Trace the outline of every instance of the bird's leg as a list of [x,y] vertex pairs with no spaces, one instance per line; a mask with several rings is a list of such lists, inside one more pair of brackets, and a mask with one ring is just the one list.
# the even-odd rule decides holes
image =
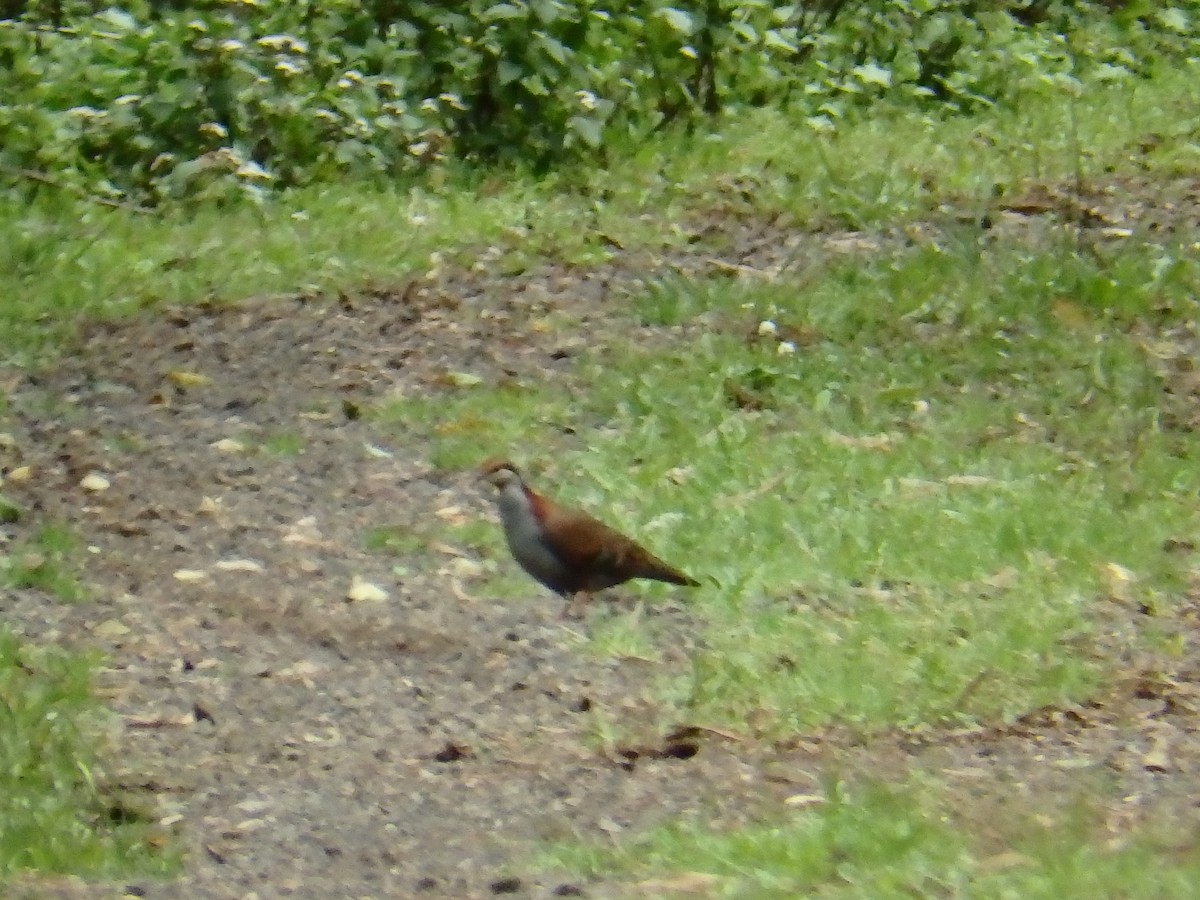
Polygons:
[[566,603],[560,615],[561,619],[575,618],[579,618],[580,615],[576,608],[582,602],[586,602],[588,596],[586,592],[581,591],[577,592],[571,592],[563,594]]

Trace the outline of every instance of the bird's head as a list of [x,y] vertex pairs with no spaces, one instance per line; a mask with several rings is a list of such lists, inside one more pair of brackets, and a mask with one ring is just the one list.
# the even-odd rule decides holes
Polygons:
[[503,490],[513,483],[522,484],[522,478],[516,466],[506,460],[500,459],[493,459],[484,463],[480,470],[482,478],[497,488]]

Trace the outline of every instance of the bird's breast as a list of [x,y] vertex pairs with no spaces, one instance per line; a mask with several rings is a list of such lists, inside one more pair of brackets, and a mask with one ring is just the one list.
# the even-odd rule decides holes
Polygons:
[[562,591],[565,569],[561,561],[552,551],[544,538],[542,526],[534,514],[527,499],[522,495],[506,491],[500,497],[499,508],[502,524],[510,551],[519,564],[532,576],[553,590]]

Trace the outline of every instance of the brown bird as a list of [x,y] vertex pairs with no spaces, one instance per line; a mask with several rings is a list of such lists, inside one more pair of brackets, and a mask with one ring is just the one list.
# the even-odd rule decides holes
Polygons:
[[498,506],[508,546],[514,558],[529,575],[567,600],[563,615],[571,614],[576,595],[587,595],[639,577],[685,586],[698,586],[698,582],[659,559],[637,543],[584,512],[560,506],[529,488],[516,467],[507,461],[492,460],[482,466],[482,476],[498,489]]

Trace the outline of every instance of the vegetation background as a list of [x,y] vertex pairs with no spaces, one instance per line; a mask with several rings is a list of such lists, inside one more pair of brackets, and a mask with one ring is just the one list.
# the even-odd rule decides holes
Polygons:
[[[702,564],[711,586],[695,603],[705,631],[686,672],[654,681],[664,721],[697,721],[765,748],[834,733],[871,749],[884,735],[941,736],[1016,722],[1147,692],[1178,713],[1177,758],[1195,741],[1196,459],[1197,168],[1200,164],[1200,3],[926,0],[640,3],[185,0],[123,3],[0,1],[0,356],[13,377],[4,401],[3,574],[8,590],[88,603],[87,536],[77,523],[49,520],[28,497],[21,379],[74,351],[85,323],[152,316],[166,304],[376,291],[479,266],[499,284],[551,267],[622,273],[618,328],[586,334],[571,375],[587,396],[544,379],[513,389],[455,369],[425,395],[393,397],[362,412],[381,435],[417,435],[430,464],[450,472],[471,466],[481,445],[522,445],[534,433],[569,497],[595,507],[624,496],[706,525],[685,537],[668,513],[650,523],[659,545]],[[781,814],[734,829],[677,821],[618,842],[564,841],[545,858],[591,877],[657,878],[648,890],[865,896],[1191,896],[1198,866],[1193,821],[1180,803],[1198,784],[1195,766],[1167,761],[1142,718],[1125,710],[1137,771],[1177,775],[1168,802],[1146,787],[1146,814],[1097,827],[1133,790],[1107,759],[1055,764],[1087,770],[1069,804],[973,821],[955,779],[932,767],[883,784],[828,775]],[[26,639],[17,625],[0,627],[0,878],[28,870],[101,876],[176,872],[180,860],[167,818],[119,798],[105,775],[119,730],[89,688],[99,657]],[[451,540],[489,561],[500,554],[493,528],[468,521],[416,539],[373,530],[365,543],[415,566],[431,540]],[[636,611],[597,618],[583,654],[657,659],[662,644]],[[286,458],[306,449],[299,430],[263,439],[258,452]],[[517,598],[530,590],[490,567],[479,589]],[[588,319],[577,314],[539,319],[537,329],[578,337]],[[609,749],[621,741],[621,720],[596,715],[593,739]],[[745,264],[711,263],[753,233],[770,248],[744,252]]]
[[666,129],[710,128],[717,116],[764,106],[793,112],[798,128],[825,133],[884,99],[940,116],[968,113],[1064,85],[1144,77],[1161,59],[1190,52],[1194,11],[1190,3],[1111,2],[1106,4],[1034,0],[984,4],[954,0],[823,0],[811,3],[728,2],[604,4],[555,0],[509,3],[335,2],[135,2],[117,5],[70,0],[6,2],[0,36],[4,176],[10,185],[35,190],[40,180],[117,201],[151,205],[184,198],[222,198],[344,178],[390,183],[446,160],[559,172],[586,170]]

